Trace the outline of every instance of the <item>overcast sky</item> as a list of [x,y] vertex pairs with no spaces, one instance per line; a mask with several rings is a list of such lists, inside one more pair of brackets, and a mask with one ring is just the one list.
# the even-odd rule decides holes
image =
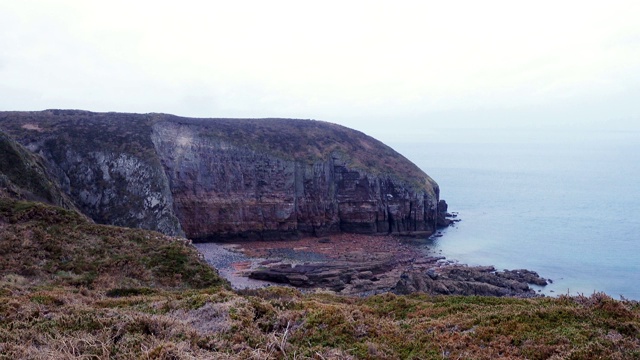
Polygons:
[[587,127],[594,124],[640,129],[640,1],[518,1],[345,1],[132,1],[62,1],[0,0],[0,110],[38,110],[50,108],[72,108],[96,111],[159,112],[198,117],[282,117],[318,119],[338,123],[383,137],[428,135],[432,127],[534,128],[548,126]]

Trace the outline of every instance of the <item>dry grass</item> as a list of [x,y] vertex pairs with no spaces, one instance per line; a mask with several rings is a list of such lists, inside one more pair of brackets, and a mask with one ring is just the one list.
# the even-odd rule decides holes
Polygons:
[[54,289],[22,289],[22,294],[1,296],[0,347],[3,358],[46,358],[253,359],[509,359],[631,359],[640,357],[640,309],[637,304],[617,301],[599,293],[589,297],[532,300],[465,297],[446,297],[381,295],[365,299],[346,298],[325,294],[303,294],[291,289],[275,288],[238,294],[220,288],[194,291],[175,291],[159,290],[156,294],[115,299],[106,297],[100,292],[58,287]]
[[39,204],[0,199],[0,359],[390,359],[640,359],[640,305],[636,302],[615,300],[603,294],[588,296],[533,299],[428,296],[424,295],[399,296],[387,294],[363,298],[342,297],[324,292],[304,294],[294,289],[277,287],[239,292],[232,292],[212,269],[206,266],[191,247],[183,242],[152,232],[91,224],[74,212]]
[[90,288],[137,287],[193,287],[198,288],[219,285],[226,283],[199,257],[196,248],[187,246],[184,239],[172,238],[155,232],[94,224],[74,212],[38,203],[24,202],[0,198],[0,251],[2,258],[0,265],[0,274],[22,276],[42,284],[72,285]]

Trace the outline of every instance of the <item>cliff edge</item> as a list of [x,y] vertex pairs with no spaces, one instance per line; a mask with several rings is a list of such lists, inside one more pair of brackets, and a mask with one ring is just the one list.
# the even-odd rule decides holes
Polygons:
[[163,114],[96,113],[76,110],[47,110],[39,112],[0,112],[0,128],[41,159],[48,173],[81,211],[99,223],[157,230],[170,235],[184,235],[196,241],[214,241],[240,237],[248,239],[285,239],[299,236],[346,232],[370,234],[433,233],[438,220],[439,186],[418,167],[384,144],[358,131],[322,121],[283,119],[195,119]]

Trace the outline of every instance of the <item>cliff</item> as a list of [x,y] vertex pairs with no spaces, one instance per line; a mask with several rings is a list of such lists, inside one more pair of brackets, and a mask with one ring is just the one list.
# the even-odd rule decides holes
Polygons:
[[49,110],[40,112],[0,112],[0,128],[42,159],[47,171],[81,211],[100,223],[157,230],[170,235],[184,235],[199,242],[240,237],[249,239],[286,238],[307,234],[320,235],[337,232],[378,233],[433,232],[436,226],[439,196],[438,185],[415,165],[387,146],[364,134],[341,126],[319,121],[283,119],[191,119],[162,114],[97,113],[69,110]]

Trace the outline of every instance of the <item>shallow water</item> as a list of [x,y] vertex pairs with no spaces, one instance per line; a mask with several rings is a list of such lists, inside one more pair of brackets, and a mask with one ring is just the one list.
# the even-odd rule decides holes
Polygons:
[[418,143],[388,143],[414,162],[438,182],[441,188],[441,197],[447,200],[450,211],[458,212],[462,222],[444,231],[444,236],[432,241],[433,251],[471,265],[494,265],[499,269],[527,268],[555,281],[543,290],[548,294],[590,294],[596,291],[603,291],[612,296],[640,299],[640,234],[640,134],[616,132],[570,132],[560,133],[534,132],[519,133],[472,130],[457,130],[449,132],[443,130],[436,140]]

